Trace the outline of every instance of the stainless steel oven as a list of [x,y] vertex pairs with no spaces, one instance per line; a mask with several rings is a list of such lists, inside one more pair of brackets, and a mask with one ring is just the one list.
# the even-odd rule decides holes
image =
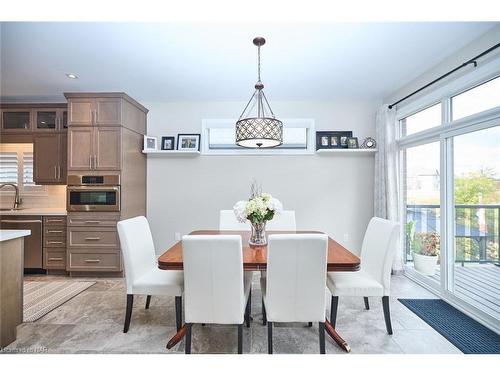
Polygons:
[[99,212],[120,211],[120,184],[119,175],[68,175],[67,198],[67,211],[70,212]]

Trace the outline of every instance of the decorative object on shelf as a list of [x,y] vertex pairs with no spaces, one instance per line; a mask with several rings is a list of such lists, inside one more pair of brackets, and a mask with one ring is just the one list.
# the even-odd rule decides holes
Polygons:
[[[253,39],[253,44],[258,47],[258,80],[255,86],[255,90],[236,123],[236,145],[248,148],[269,148],[281,145],[283,141],[283,125],[281,121],[276,119],[263,90],[264,86],[261,80],[260,47],[265,44],[265,39],[261,37],[257,37]],[[256,113],[251,112],[256,107]]]
[[144,146],[143,146],[145,151],[156,151],[157,149],[157,138],[155,137],[144,135]]
[[281,202],[267,193],[262,193],[261,188],[257,186],[256,182],[253,182],[251,188],[251,198],[247,201],[240,201],[235,204],[233,208],[236,217],[238,221],[244,223],[250,220],[251,226],[251,234],[249,242],[250,245],[261,246],[267,243],[265,232],[266,223],[274,218],[275,215],[279,215],[283,209]]
[[161,140],[161,150],[174,150],[175,148],[175,137],[171,136],[163,136]]
[[178,134],[177,143],[177,150],[182,151],[199,151],[200,149],[200,134]]
[[365,149],[372,149],[376,148],[376,142],[373,138],[369,137],[367,137],[363,142],[360,147],[360,148]]
[[359,148],[358,139],[357,137],[349,137],[348,139],[347,137],[347,142],[349,150],[350,149],[357,149]]
[[352,131],[316,131],[316,150],[323,149],[348,148],[348,138],[352,137]]

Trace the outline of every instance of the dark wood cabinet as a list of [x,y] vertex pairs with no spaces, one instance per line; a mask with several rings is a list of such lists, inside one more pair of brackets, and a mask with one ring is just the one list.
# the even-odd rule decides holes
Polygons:
[[50,134],[38,134],[34,136],[34,172],[33,179],[36,184],[66,184],[66,171],[67,167],[66,162],[67,148],[66,133],[52,133]]
[[121,126],[121,111],[122,107],[120,98],[72,98],[68,100],[69,118],[69,126],[97,126],[101,125],[110,126]]

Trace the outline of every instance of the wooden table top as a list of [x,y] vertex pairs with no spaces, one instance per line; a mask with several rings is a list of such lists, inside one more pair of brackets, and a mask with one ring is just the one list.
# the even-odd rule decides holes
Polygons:
[[[241,235],[242,238],[244,270],[265,270],[267,266],[267,246],[254,246],[250,247],[248,243],[250,235],[250,231],[230,231],[208,230],[200,230],[189,233],[192,235],[225,235],[223,234]],[[334,240],[329,237],[328,244],[327,271],[357,271],[360,267],[360,259]],[[160,269],[167,270],[183,270],[182,249],[182,241],[179,241],[161,255],[158,260],[158,265]],[[266,231],[267,235],[271,234],[318,233],[322,233],[315,231]]]

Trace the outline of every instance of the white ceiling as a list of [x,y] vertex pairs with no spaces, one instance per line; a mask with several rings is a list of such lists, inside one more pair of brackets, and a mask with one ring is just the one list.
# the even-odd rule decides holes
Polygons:
[[[1,23],[1,96],[8,100],[64,100],[62,93],[66,91],[124,91],[140,101],[233,100],[246,100],[251,95],[256,78],[256,48],[251,42],[254,36],[264,36],[268,41],[262,51],[262,79],[266,87],[265,91],[270,100],[328,100],[336,97],[382,99],[492,28],[496,23],[472,23],[445,22],[441,23],[404,23],[256,24],[242,23],[238,24],[108,23]],[[79,80],[70,80],[64,75],[69,72],[78,74]]]

